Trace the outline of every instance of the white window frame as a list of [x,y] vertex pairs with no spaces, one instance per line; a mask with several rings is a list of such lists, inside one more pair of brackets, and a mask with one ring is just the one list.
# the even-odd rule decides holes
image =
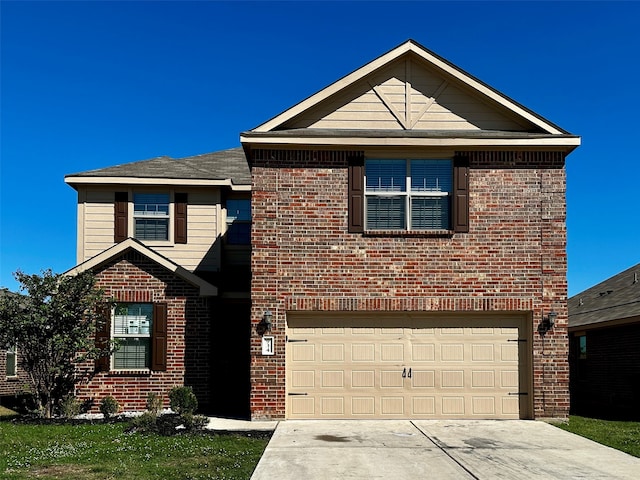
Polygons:
[[[18,376],[18,350],[16,345],[7,347],[5,354],[5,373],[7,378],[14,378]],[[11,362],[13,366],[13,374],[9,374],[9,368],[10,362],[9,360],[11,354],[13,357]]]
[[[166,191],[158,192],[134,191],[132,197],[132,227],[133,237],[146,243],[153,242],[159,242],[163,243],[170,242],[172,237],[172,217],[173,201],[171,192]],[[136,224],[138,219],[144,220],[153,219],[157,219],[166,220],[167,224],[166,231],[166,238],[162,239],[149,239],[136,236]],[[136,195],[167,195],[167,213],[161,212],[146,211],[143,213],[136,213]],[[165,203],[155,203],[156,207]],[[145,205],[153,205],[149,203],[145,203]]]
[[[391,229],[397,231],[419,231],[450,230],[451,226],[453,183],[453,161],[449,158],[432,158],[383,159],[373,158],[365,160],[365,170],[364,187],[365,185],[364,212],[365,230],[387,230],[385,229],[372,229],[367,224],[367,218],[368,198],[389,197],[404,197],[404,228]],[[450,172],[451,185],[450,190],[446,192],[430,191],[413,191],[411,185],[411,162],[419,160],[445,160],[450,162]],[[366,164],[367,160],[380,160],[405,162],[405,191],[371,191],[367,189]],[[445,229],[423,228],[416,229],[412,227],[411,211],[412,204],[411,201],[414,198],[441,198],[444,197],[449,197],[449,212],[448,225]]]
[[[120,339],[141,339],[139,338],[149,339],[148,355],[145,366],[125,367],[117,367],[116,362],[117,350],[111,355],[110,362],[110,370],[115,371],[148,371],[151,369],[152,355],[151,351],[152,345],[153,311],[153,304],[149,302],[120,302],[120,304],[133,305],[150,305],[151,318],[146,327],[146,332],[141,334],[142,326],[142,321],[148,318],[143,315],[116,315],[117,305],[111,309],[111,327],[110,331],[111,339],[117,342]],[[126,333],[120,332],[116,332],[116,316],[127,317],[129,325]],[[137,321],[137,324],[132,325],[131,322]],[[138,327],[134,331],[133,327]],[[128,331],[130,327],[133,331]]]

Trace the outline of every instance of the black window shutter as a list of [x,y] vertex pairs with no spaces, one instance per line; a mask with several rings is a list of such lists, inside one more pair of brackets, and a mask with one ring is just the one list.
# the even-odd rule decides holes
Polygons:
[[176,193],[175,197],[174,214],[175,218],[174,225],[174,242],[180,244],[187,244],[187,207],[188,193]]
[[151,370],[158,371],[166,371],[167,367],[167,303],[154,303],[153,308],[153,312],[152,335]]
[[[109,348],[110,338],[111,307],[108,303],[104,303],[97,306],[97,313],[98,317],[96,326],[95,343],[96,348],[103,350]],[[95,360],[95,370],[101,372],[109,371],[110,367],[110,356],[103,356]]]
[[115,192],[115,196],[114,211],[115,215],[114,228],[114,242],[117,243],[124,241],[128,236],[127,228],[128,224],[128,192]]
[[364,180],[365,176],[364,165],[364,155],[357,155],[349,159],[348,166],[348,231],[352,233],[364,233]]
[[459,156],[454,157],[454,165],[453,172],[454,176],[453,195],[453,228],[454,232],[465,233],[469,231],[469,161],[467,157]]

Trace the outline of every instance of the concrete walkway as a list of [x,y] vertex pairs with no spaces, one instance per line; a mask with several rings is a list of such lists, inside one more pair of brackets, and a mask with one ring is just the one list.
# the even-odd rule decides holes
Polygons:
[[377,479],[457,479],[635,479],[640,478],[640,459],[601,445],[542,422],[526,421],[290,421],[279,422],[273,436],[253,475],[251,480]]

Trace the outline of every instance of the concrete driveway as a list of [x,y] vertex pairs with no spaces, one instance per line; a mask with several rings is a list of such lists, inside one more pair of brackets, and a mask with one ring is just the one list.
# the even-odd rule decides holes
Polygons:
[[378,479],[510,479],[640,479],[640,459],[631,456],[561,430],[546,423],[534,421],[429,421],[322,421],[281,421],[253,475],[251,480]]

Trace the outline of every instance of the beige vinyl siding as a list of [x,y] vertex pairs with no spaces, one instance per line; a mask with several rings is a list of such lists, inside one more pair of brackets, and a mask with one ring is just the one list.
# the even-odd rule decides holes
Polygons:
[[114,244],[114,192],[109,189],[97,188],[99,189],[85,189],[82,204],[84,222],[79,228],[82,232],[82,238],[78,238],[78,244],[82,243],[83,247],[81,253],[83,257],[78,259],[79,264],[80,263],[96,255]]
[[[220,220],[220,192],[216,189],[173,188],[162,191],[169,191],[172,203],[174,192],[186,192],[188,196],[187,219],[187,234],[188,242],[184,244],[173,244],[173,221],[174,217],[173,202],[170,207],[170,238],[168,242],[144,242],[147,246],[176,263],[191,271],[197,268],[205,270],[218,270],[220,263],[220,247],[218,237],[222,228]],[[92,187],[79,189],[78,198],[78,263],[84,262],[114,245],[114,187]],[[133,192],[158,191],[163,189],[135,188],[128,187],[116,188],[117,191],[128,191],[130,200]],[[129,223],[128,228],[129,236],[133,236],[133,205],[130,201],[129,210]]]
[[219,196],[218,192],[195,190],[181,190],[188,192],[187,221],[187,243],[166,246],[160,245],[152,247],[156,251],[191,271],[197,268],[210,271],[218,269],[220,262],[220,246],[218,241],[220,208],[219,207]]
[[517,122],[514,116],[503,109],[494,108],[465,90],[451,79],[443,78],[419,63],[403,59],[373,76],[362,80],[337,97],[324,102],[287,124],[289,128],[373,129],[408,130],[412,129],[429,130],[499,130],[522,131],[531,129],[531,125]]

